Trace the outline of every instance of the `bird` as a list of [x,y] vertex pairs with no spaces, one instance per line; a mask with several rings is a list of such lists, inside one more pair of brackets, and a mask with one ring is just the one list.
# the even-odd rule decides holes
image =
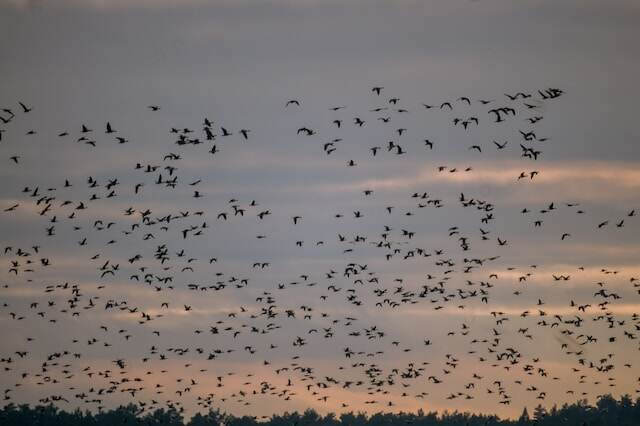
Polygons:
[[304,133],[309,136],[314,135],[315,133],[315,131],[305,127],[302,127],[297,130],[297,134]]
[[[22,102],[19,102],[19,104],[22,109],[23,113],[26,113],[24,114],[31,112],[33,109],[33,107],[29,107]],[[11,115],[13,115],[12,113]]]

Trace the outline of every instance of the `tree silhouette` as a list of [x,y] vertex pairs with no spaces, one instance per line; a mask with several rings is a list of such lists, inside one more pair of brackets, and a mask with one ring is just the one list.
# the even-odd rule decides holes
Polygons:
[[194,426],[405,426],[409,425],[422,426],[592,426],[640,426],[640,399],[633,401],[631,397],[626,395],[617,400],[610,395],[602,395],[594,406],[590,406],[584,399],[572,404],[566,404],[559,408],[555,406],[548,411],[541,405],[535,407],[531,419],[526,407],[517,420],[501,419],[494,415],[487,415],[446,411],[439,415],[434,412],[425,413],[422,409],[415,413],[378,413],[368,416],[363,413],[346,412],[337,416],[333,413],[322,415],[312,409],[305,410],[302,414],[297,412],[274,415],[262,422],[251,416],[233,416],[217,410],[196,414],[187,422],[183,419],[182,412],[174,407],[161,408],[147,412],[133,404],[95,413],[78,409],[72,412],[63,411],[51,404],[32,407],[25,405],[8,404],[0,409],[0,426],[7,426]]

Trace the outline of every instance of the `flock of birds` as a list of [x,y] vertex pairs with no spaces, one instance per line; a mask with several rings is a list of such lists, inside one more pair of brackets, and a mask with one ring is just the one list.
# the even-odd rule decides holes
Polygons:
[[[340,231],[322,230],[323,239],[307,243],[299,230],[308,226],[305,215],[264,199],[231,198],[224,204],[212,204],[205,176],[194,175],[189,160],[225,156],[226,149],[249,150],[260,141],[260,129],[231,129],[204,117],[201,129],[168,125],[170,146],[150,152],[146,161],[118,158],[127,171],[102,178],[91,176],[21,185],[19,168],[28,169],[29,159],[12,140],[23,140],[41,133],[29,119],[38,107],[21,102],[0,110],[0,159],[14,177],[3,183],[13,195],[0,208],[0,229],[7,230],[18,220],[33,220],[33,226],[15,242],[0,247],[3,267],[0,291],[0,327],[5,338],[0,350],[2,397],[4,404],[27,401],[99,409],[130,399],[146,410],[172,406],[181,410],[220,407],[247,412],[260,403],[263,411],[290,401],[341,410],[381,410],[480,399],[489,403],[520,406],[531,397],[545,404],[568,396],[595,397],[598,392],[615,392],[622,376],[624,391],[640,392],[637,366],[621,359],[637,356],[640,314],[615,308],[638,303],[640,279],[602,265],[588,281],[596,281],[549,300],[536,296],[534,280],[548,281],[547,285],[566,286],[590,271],[581,265],[548,274],[536,266],[508,266],[513,240],[499,235],[501,206],[486,198],[464,192],[451,199],[420,190],[406,194],[404,206],[390,205],[375,187],[357,190],[368,206],[351,212],[320,212],[343,226]],[[477,127],[496,128],[508,123],[519,131],[507,140],[476,141],[464,148],[467,154],[487,155],[514,151],[527,166],[513,178],[513,185],[534,184],[544,170],[536,166],[549,146],[536,127],[543,119],[542,111],[565,94],[561,89],[549,88],[483,99],[460,98],[409,108],[382,87],[373,87],[368,95],[371,107],[358,113],[343,105],[329,107],[330,122],[315,125],[296,123],[289,136],[318,147],[309,152],[354,168],[389,156],[409,159],[439,150],[445,142],[413,135],[404,127],[393,126],[406,114],[439,114],[457,131],[472,133]],[[276,266],[269,256],[270,224],[274,216],[285,218],[292,233],[278,236],[298,251],[329,250],[333,264],[284,278],[269,271]],[[234,222],[262,228],[251,244],[268,244],[263,259],[226,260],[216,249],[226,243],[211,235]],[[136,142],[114,123],[106,122],[99,127],[84,124],[46,136],[94,148],[100,146],[113,151]],[[560,211],[588,216],[584,206],[571,200],[550,201],[537,209],[522,207],[520,215],[535,231]],[[350,139],[324,135],[375,127],[389,136],[363,147],[358,158],[339,157]],[[439,223],[440,230],[427,232],[417,224],[434,209],[465,210],[475,224]],[[635,209],[617,217],[594,220],[592,232],[637,226]],[[197,207],[190,209],[182,202],[154,204],[154,193],[186,194]],[[473,166],[432,165],[435,175],[475,173]],[[286,117],[304,109],[304,101],[292,98],[280,105]],[[64,244],[72,244],[73,263],[56,263]],[[505,312],[503,297],[531,308]],[[444,235],[448,244],[434,246],[429,239],[433,234]],[[150,105],[144,114],[163,114],[162,106]],[[573,238],[570,232],[557,235],[558,245]],[[13,129],[16,123],[29,128],[24,135]],[[414,327],[416,312],[427,321]],[[557,361],[545,363],[544,355],[553,353]],[[488,313],[478,321],[472,318],[480,310]],[[175,334],[176,323],[189,330]],[[79,279],[73,269],[89,271]],[[121,199],[134,200],[120,210]],[[306,269],[304,256],[297,267]],[[348,228],[355,222],[368,226]]]

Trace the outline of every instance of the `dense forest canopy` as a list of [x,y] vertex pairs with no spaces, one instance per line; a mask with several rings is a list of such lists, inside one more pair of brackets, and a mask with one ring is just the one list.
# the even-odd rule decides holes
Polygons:
[[339,415],[332,413],[322,416],[310,408],[302,413],[295,412],[272,416],[263,422],[252,416],[235,417],[213,409],[205,414],[198,413],[189,419],[185,418],[180,410],[173,407],[146,412],[134,404],[96,413],[78,410],[71,412],[63,411],[52,405],[31,407],[27,405],[19,405],[9,404],[0,411],[0,425],[5,426],[39,425],[98,426],[132,425],[151,426],[251,426],[259,423],[266,426],[388,426],[405,425],[428,426],[475,426],[510,425],[514,426],[537,425],[542,426],[569,425],[592,426],[635,426],[640,424],[640,398],[634,402],[629,396],[622,396],[619,401],[608,395],[600,397],[595,406],[591,406],[584,401],[564,405],[560,408],[554,407],[549,410],[539,405],[530,412],[525,408],[519,419],[501,419],[497,416],[455,412],[436,413],[420,410],[416,413],[379,413],[369,416],[363,413],[343,413]]

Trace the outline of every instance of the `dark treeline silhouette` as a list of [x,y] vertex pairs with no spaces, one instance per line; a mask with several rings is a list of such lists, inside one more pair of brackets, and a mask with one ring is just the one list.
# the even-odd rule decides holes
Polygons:
[[27,405],[18,405],[10,404],[0,409],[0,426],[59,426],[103,426],[126,425],[158,426],[255,426],[259,424],[267,426],[394,426],[398,425],[439,426],[480,426],[503,425],[517,426],[534,425],[544,426],[567,425],[590,426],[640,426],[640,398],[634,402],[629,396],[623,396],[619,401],[608,395],[601,397],[594,407],[583,401],[548,410],[539,405],[530,413],[525,409],[518,420],[500,419],[498,416],[455,412],[445,412],[441,414],[433,412],[426,413],[420,410],[416,413],[379,413],[369,416],[362,413],[343,413],[338,416],[332,413],[322,416],[310,408],[301,414],[297,412],[273,416],[265,421],[258,421],[255,417],[249,416],[238,417],[226,414],[218,410],[211,410],[206,414],[198,413],[189,420],[185,419],[180,410],[175,408],[161,409],[146,413],[134,404],[96,413],[78,410],[71,412],[63,411],[52,405],[31,407]]

